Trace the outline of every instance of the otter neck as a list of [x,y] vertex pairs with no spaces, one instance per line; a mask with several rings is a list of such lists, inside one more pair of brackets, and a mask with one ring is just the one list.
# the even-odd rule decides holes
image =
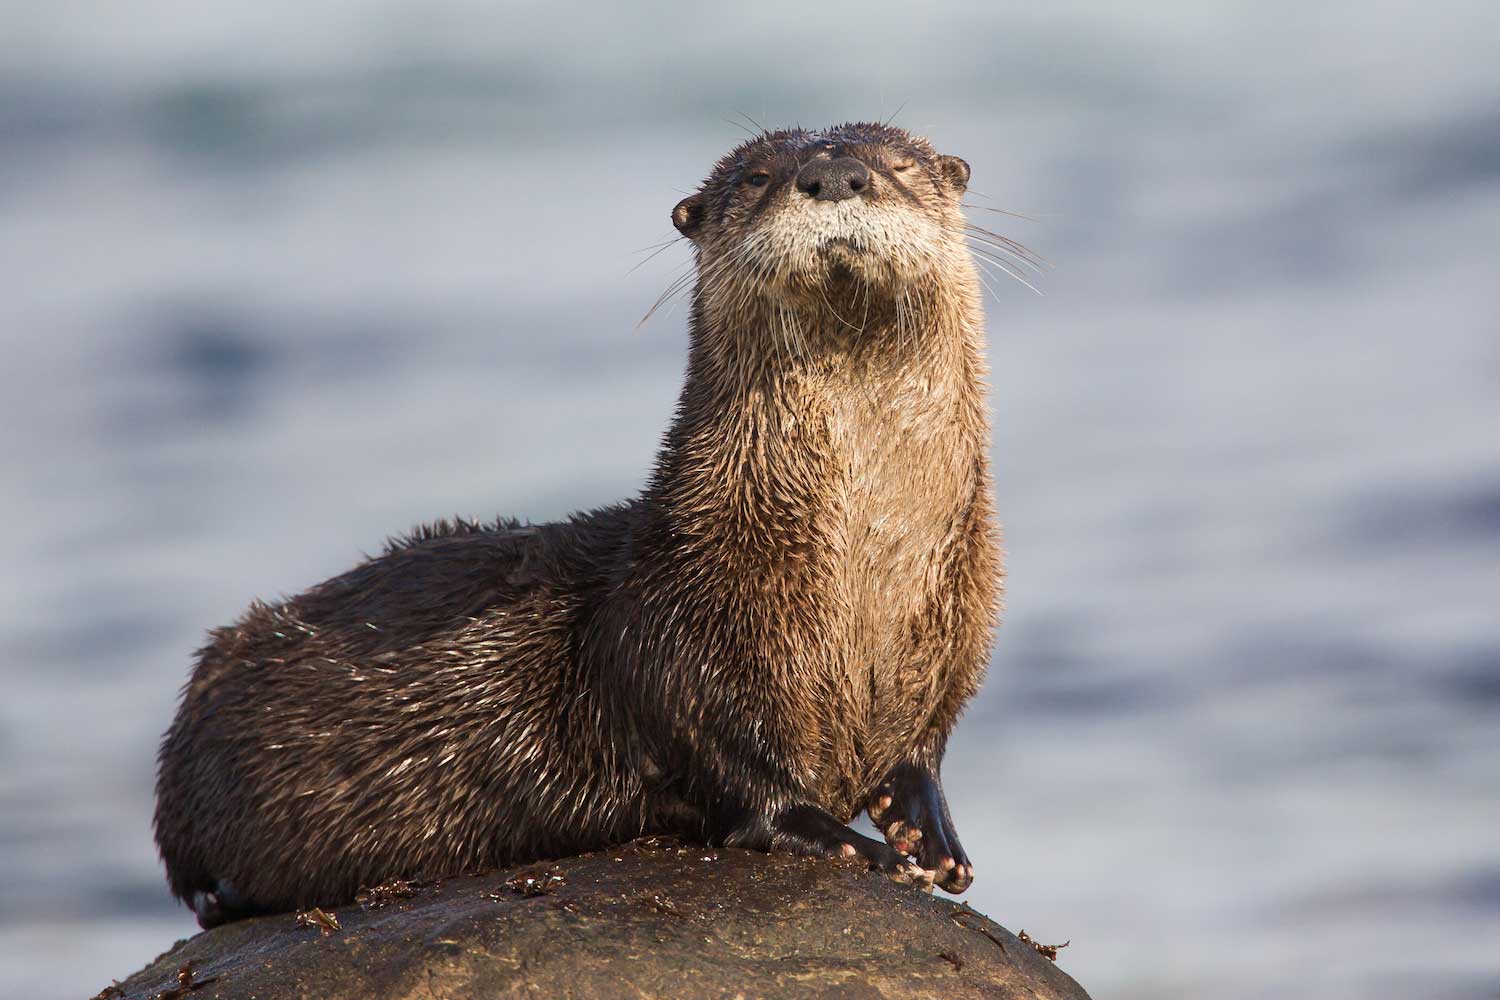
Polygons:
[[[827,545],[828,537],[849,531],[851,518],[882,517],[869,498],[887,495],[906,500],[913,477],[934,463],[968,480],[987,437],[982,395],[978,295],[965,283],[875,302],[853,315],[828,303],[795,307],[767,300],[721,309],[700,285],[695,293],[688,369],[676,416],[659,459],[649,498],[691,548],[729,546],[738,558],[783,565],[788,558]],[[971,484],[952,483],[958,493]]]

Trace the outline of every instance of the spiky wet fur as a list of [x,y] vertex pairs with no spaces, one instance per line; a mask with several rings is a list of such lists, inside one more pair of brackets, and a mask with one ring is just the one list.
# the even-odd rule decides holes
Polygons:
[[[347,573],[281,604],[257,604],[203,649],[160,753],[155,830],[173,892],[190,902],[231,884],[243,913],[338,903],[387,878],[430,876],[572,853],[656,831],[761,847],[798,846],[771,822],[779,812],[808,802],[848,822],[892,766],[911,761],[937,772],[950,730],[981,679],[1000,595],[999,542],[991,501],[978,282],[964,243],[956,169],[922,140],[885,126],[849,125],[819,133],[795,131],[758,136],[723,159],[703,187],[686,225],[698,252],[687,378],[651,482],[640,499],[545,525],[441,523],[425,528]],[[800,203],[786,178],[817,144],[832,142],[876,171],[863,227],[796,213],[830,208],[853,218],[859,206]],[[769,163],[776,180],[752,195],[743,174]]]

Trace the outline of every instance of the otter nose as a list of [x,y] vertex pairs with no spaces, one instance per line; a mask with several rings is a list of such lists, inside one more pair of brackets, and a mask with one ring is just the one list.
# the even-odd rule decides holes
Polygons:
[[853,197],[869,186],[870,171],[862,162],[852,157],[844,156],[832,159],[820,158],[811,161],[801,168],[796,179],[797,188],[817,200],[838,201]]

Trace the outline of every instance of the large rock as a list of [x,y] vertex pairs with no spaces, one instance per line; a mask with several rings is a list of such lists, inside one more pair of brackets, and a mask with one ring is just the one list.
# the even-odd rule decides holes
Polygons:
[[841,862],[645,840],[608,852],[386,892],[334,910],[340,929],[318,928],[316,919],[284,914],[223,926],[180,943],[106,996],[192,1000],[476,1000],[493,997],[744,997],[1036,998],[1087,1000],[1082,988],[1029,945],[977,912]]

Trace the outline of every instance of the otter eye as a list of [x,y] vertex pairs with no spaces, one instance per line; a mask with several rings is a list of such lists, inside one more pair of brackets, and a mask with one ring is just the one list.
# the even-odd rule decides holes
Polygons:
[[907,171],[914,166],[914,160],[904,160],[893,165],[892,170],[898,173]]
[[759,171],[747,176],[746,183],[753,187],[764,187],[769,181],[769,173]]

